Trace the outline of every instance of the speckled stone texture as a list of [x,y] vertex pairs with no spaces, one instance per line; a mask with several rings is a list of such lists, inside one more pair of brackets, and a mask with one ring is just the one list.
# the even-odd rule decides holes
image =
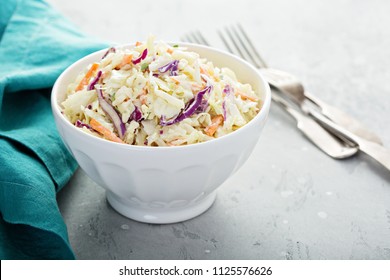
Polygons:
[[[58,196],[59,205],[68,227],[71,243],[78,259],[390,259],[390,173],[363,154],[344,160],[331,159],[316,148],[296,129],[294,121],[279,106],[273,105],[268,122],[257,146],[246,164],[220,188],[215,204],[203,215],[183,223],[164,225],[150,225],[132,221],[116,213],[107,203],[103,189],[95,184],[82,170],[78,170],[69,184]],[[390,147],[390,18],[388,14],[390,2],[385,0],[372,1],[334,0],[330,1],[276,0],[207,1],[203,0],[191,1],[168,0],[162,1],[127,1],[113,0],[107,5],[97,5],[94,0],[48,0],[85,31],[103,40],[122,43],[145,39],[151,33],[164,40],[179,40],[180,36],[191,30],[201,30],[214,46],[223,47],[215,31],[227,24],[239,22],[245,27],[266,60],[274,67],[289,71],[300,77],[311,92],[360,120],[381,136],[385,146]]]

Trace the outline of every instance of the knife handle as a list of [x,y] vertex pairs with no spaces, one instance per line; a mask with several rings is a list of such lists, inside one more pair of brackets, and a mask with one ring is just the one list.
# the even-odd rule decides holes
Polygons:
[[306,91],[305,93],[305,97],[320,108],[322,114],[335,123],[343,127],[348,128],[349,131],[359,136],[364,139],[374,142],[378,143],[379,145],[383,144],[379,136],[367,128],[360,122],[356,120],[352,117],[337,108],[326,103],[317,97]]

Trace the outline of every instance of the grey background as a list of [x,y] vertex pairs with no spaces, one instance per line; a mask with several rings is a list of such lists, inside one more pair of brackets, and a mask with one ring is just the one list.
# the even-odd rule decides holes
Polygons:
[[[316,148],[296,129],[293,120],[275,104],[271,109],[268,123],[255,150],[245,165],[230,179],[221,186],[215,203],[206,213],[189,221],[167,225],[152,225],[135,222],[116,213],[106,202],[104,190],[93,182],[82,170],[78,170],[70,182],[58,196],[59,206],[68,227],[70,241],[78,259],[390,259],[390,173],[362,153],[344,161],[331,159]],[[146,39],[150,33],[165,41],[177,40],[188,31],[199,30],[217,47],[223,47],[216,34],[216,30],[228,24],[239,22],[244,26],[268,63],[274,67],[289,71],[300,77],[311,92],[360,120],[381,136],[385,146],[390,147],[390,16],[390,2],[385,0],[361,1],[306,1],[302,0],[284,1],[247,1],[182,1],[176,0],[154,1],[136,1],[48,0],[84,31],[104,41],[123,43]]]

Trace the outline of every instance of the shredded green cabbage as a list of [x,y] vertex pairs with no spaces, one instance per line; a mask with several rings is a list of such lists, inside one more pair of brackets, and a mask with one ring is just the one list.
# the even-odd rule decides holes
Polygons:
[[[89,78],[88,74],[91,64],[68,87],[66,100],[62,104],[63,113],[74,125],[82,123],[87,125],[77,127],[88,133],[111,140],[107,135],[118,138],[119,142],[135,145],[148,146],[172,146],[192,144],[207,141],[231,133],[248,123],[259,112],[261,105],[261,99],[253,90],[250,84],[243,84],[238,81],[233,71],[227,68],[220,68],[214,67],[213,63],[179,45],[171,46],[162,41],[156,41],[151,36],[146,42],[138,43],[132,48],[111,49],[98,63],[98,68]],[[117,130],[118,124],[113,122],[109,114],[102,109],[95,89],[88,90],[88,84],[84,85],[86,78],[90,85],[97,76],[99,70],[103,74],[94,86],[102,90],[104,94],[104,98],[115,110],[120,117],[121,125],[125,124],[125,134],[120,138]],[[102,126],[98,128],[88,126],[92,118]],[[212,88],[204,94],[196,99],[198,93],[207,88]],[[183,116],[183,112],[190,115]]]

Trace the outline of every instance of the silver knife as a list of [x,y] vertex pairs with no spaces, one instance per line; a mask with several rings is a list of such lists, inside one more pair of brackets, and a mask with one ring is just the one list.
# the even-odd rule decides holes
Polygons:
[[320,108],[322,114],[337,124],[356,135],[360,137],[369,141],[377,143],[381,145],[383,144],[380,138],[375,133],[371,131],[364,125],[360,122],[355,119],[339,109],[326,103],[313,95],[309,92],[306,92],[305,95],[308,99]]
[[294,76],[289,73],[280,70],[269,68],[261,68],[260,71],[266,79],[271,85],[287,95],[304,110],[311,103],[315,105],[319,109],[321,113],[333,122],[344,128],[348,131],[362,138],[372,142],[375,142],[382,145],[382,141],[375,133],[371,131],[365,126],[363,124],[339,109],[326,103],[305,90],[299,80]]
[[288,102],[274,93],[272,93],[272,100],[282,106],[297,122],[297,126],[300,131],[310,140],[325,153],[334,158],[339,159],[349,157],[357,153],[358,149],[354,147],[346,145],[333,136],[331,134],[315,121],[309,117],[292,108]]
[[312,115],[314,119],[318,121],[328,129],[337,135],[354,143],[358,145],[359,150],[365,153],[374,159],[381,164],[390,171],[390,150],[389,150],[375,142],[369,141],[349,131],[337,124],[333,122],[320,113],[312,109],[308,108],[310,115]]

